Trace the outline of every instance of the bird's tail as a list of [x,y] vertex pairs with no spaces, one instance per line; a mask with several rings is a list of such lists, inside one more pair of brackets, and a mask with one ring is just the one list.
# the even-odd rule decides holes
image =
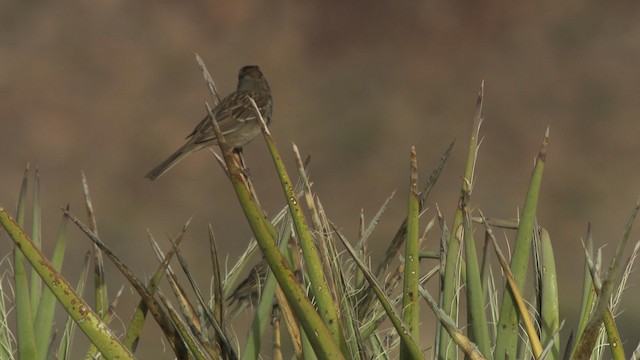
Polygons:
[[166,172],[192,152],[193,152],[192,143],[187,143],[175,152],[164,161],[160,164],[147,173],[145,177],[151,180],[154,180]]

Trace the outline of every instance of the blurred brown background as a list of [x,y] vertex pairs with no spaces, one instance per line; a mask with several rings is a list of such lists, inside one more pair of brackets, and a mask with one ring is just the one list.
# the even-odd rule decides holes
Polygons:
[[[374,260],[378,258],[404,216],[410,146],[416,145],[423,184],[445,147],[455,138],[457,145],[428,206],[440,205],[450,223],[460,183],[475,100],[481,81],[486,80],[485,120],[473,202],[491,217],[514,218],[523,201],[534,158],[548,125],[551,137],[538,219],[550,232],[558,254],[563,317],[568,320],[565,329],[574,329],[583,255],[580,241],[590,220],[598,246],[616,241],[640,190],[639,142],[640,26],[637,1],[604,6],[596,2],[533,3],[477,2],[310,2],[245,0],[232,2],[22,2],[0,1],[0,162],[0,205],[14,208],[25,164],[41,169],[45,242],[53,242],[60,217],[59,206],[69,203],[78,215],[84,216],[79,172],[84,171],[90,183],[101,236],[143,277],[156,267],[145,236],[147,227],[160,239],[177,232],[188,217],[195,216],[183,249],[206,289],[210,273],[205,226],[211,221],[222,249],[233,263],[251,234],[222,171],[206,151],[191,156],[154,183],[142,176],[177,148],[204,114],[203,101],[210,99],[194,59],[195,51],[203,57],[223,95],[235,89],[238,68],[247,64],[259,64],[270,82],[275,104],[272,131],[293,171],[290,143],[295,142],[304,154],[311,154],[314,187],[330,216],[355,240],[360,208],[369,220],[391,191],[399,191],[371,240]],[[285,203],[261,138],[245,151],[263,205],[274,215]],[[621,330],[628,349],[638,343],[637,276],[628,292]],[[73,280],[89,242],[74,228],[64,272]],[[140,358],[172,357],[158,354],[157,334],[141,341]],[[126,324],[136,297],[126,292],[120,315]],[[112,293],[123,280],[112,271]],[[1,250],[7,254],[10,242],[2,234]],[[425,348],[433,344],[424,331]],[[426,247],[436,248],[435,236]],[[423,224],[434,215],[430,209]],[[605,255],[615,248],[607,245]]]

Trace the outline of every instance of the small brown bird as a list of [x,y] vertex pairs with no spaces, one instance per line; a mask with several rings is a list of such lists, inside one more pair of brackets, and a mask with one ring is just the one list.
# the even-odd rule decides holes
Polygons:
[[265,259],[263,259],[252,268],[247,276],[234,290],[227,298],[228,306],[230,310],[228,314],[228,319],[233,319],[237,314],[248,306],[256,306],[259,302],[269,269],[269,267]]
[[[254,108],[250,102],[249,96],[255,101],[266,124],[270,124],[272,111],[272,99],[269,85],[258,66],[245,66],[240,69],[237,90],[224,98],[212,111],[226,142],[234,148],[239,149],[251,141],[261,132],[259,120]],[[146,177],[153,181],[191,153],[218,144],[209,116],[207,115],[196,127],[191,134],[187,137],[188,141],[167,159],[148,173]]]

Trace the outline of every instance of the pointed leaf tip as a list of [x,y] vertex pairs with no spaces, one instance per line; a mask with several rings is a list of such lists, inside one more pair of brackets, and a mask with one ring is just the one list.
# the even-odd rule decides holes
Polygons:
[[549,127],[547,127],[540,150],[538,155],[538,159],[544,161],[546,160],[548,141],[549,143]]

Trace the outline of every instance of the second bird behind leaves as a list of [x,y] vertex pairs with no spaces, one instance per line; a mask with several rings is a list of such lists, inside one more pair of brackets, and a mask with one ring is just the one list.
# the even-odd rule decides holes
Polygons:
[[[212,111],[227,144],[237,149],[241,148],[255,138],[261,131],[259,119],[248,97],[250,97],[255,101],[266,124],[270,125],[273,103],[268,83],[258,66],[245,66],[239,70],[237,90],[224,98]],[[198,150],[219,144],[208,115],[196,126],[191,134],[187,137],[188,141],[167,159],[149,172],[146,177],[153,181],[163,174],[188,155]]]

